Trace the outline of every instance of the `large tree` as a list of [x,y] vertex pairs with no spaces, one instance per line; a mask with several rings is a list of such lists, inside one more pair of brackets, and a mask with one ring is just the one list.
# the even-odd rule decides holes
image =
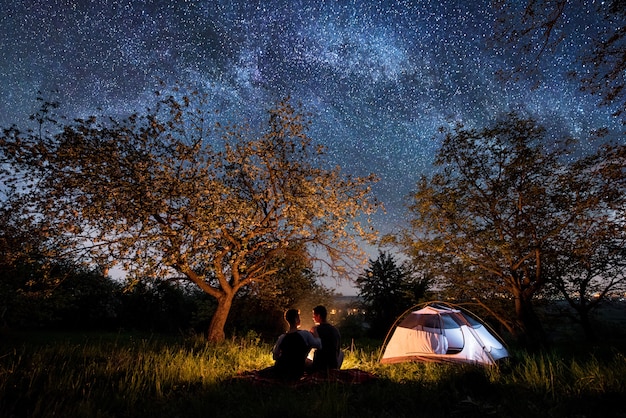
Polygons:
[[597,153],[581,159],[572,164],[566,175],[561,176],[562,189],[570,192],[563,204],[569,208],[573,220],[562,232],[555,244],[554,258],[548,267],[550,277],[549,290],[556,291],[559,296],[565,299],[577,315],[572,318],[580,323],[587,337],[593,340],[596,336],[590,316],[594,309],[611,297],[622,294],[626,289],[626,146],[611,145],[607,144],[599,149]]
[[427,276],[418,275],[408,263],[398,263],[392,254],[380,251],[378,258],[369,260],[369,265],[365,270],[356,280],[356,286],[359,291],[358,295],[362,300],[366,313],[365,317],[370,326],[370,334],[375,337],[384,337],[399,315],[409,308],[417,304],[419,300],[425,297],[429,284],[429,280]]
[[130,277],[175,277],[192,282],[218,302],[210,324],[208,338],[217,341],[224,339],[224,328],[235,294],[253,282],[262,282],[273,275],[272,260],[298,243],[340,273],[350,266],[360,252],[355,237],[370,239],[375,232],[365,222],[378,205],[369,190],[374,177],[353,177],[343,174],[339,168],[325,168],[323,148],[314,144],[307,132],[311,119],[287,100],[279,102],[269,113],[269,124],[260,132],[249,127],[217,123],[217,115],[209,110],[210,98],[198,92],[175,88],[170,95],[157,94],[155,107],[122,119],[93,117],[66,122],[53,117],[54,106],[46,104],[34,118],[40,125],[34,130],[22,130],[14,126],[5,130],[0,140],[2,160],[2,179],[11,195],[25,199],[23,218],[46,222],[45,230],[53,248],[60,250],[64,256],[109,267],[119,262]]
[[[423,176],[419,181],[410,207],[411,225],[403,233],[401,239],[408,253],[423,264],[427,264],[459,298],[470,299],[488,309],[503,326],[521,341],[534,344],[543,341],[543,329],[533,309],[533,300],[545,287],[555,270],[548,267],[550,262],[554,263],[561,247],[569,239],[579,214],[571,207],[577,194],[564,179],[568,178],[571,167],[567,162],[574,148],[571,141],[557,141],[533,119],[525,119],[511,113],[483,129],[467,129],[462,126],[444,131],[444,139],[435,163],[439,170],[431,176]],[[599,213],[607,210],[609,199],[618,204],[619,196],[596,190],[590,208]],[[496,301],[511,303],[513,309],[498,310]],[[608,227],[616,218],[604,217],[604,226]],[[586,176],[595,176],[595,172],[589,171]]]

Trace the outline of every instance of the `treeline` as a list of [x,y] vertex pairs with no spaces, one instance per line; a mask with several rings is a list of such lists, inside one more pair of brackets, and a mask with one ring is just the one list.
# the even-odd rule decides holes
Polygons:
[[[113,278],[96,269],[87,269],[67,262],[34,262],[0,267],[0,326],[4,331],[43,330],[86,331],[134,331],[177,334],[186,336],[196,334],[205,336],[210,321],[216,310],[216,303],[211,297],[194,286],[180,281],[148,278],[131,282]],[[329,303],[330,292],[315,281],[313,276],[301,275],[297,286],[287,287],[271,301],[268,296],[268,289],[250,287],[235,299],[226,331],[228,335],[243,335],[251,331],[267,340],[273,340],[276,335],[284,331],[283,313],[286,306],[302,305],[308,307],[315,303]],[[311,302],[303,300],[306,291]]]

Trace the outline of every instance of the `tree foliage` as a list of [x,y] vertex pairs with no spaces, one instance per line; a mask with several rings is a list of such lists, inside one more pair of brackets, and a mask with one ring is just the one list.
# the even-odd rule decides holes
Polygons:
[[[578,79],[582,90],[599,97],[603,105],[614,106],[616,116],[625,117],[626,107],[626,8],[623,0],[614,0],[599,2],[591,2],[580,0],[529,0],[522,2],[500,0],[494,3],[496,16],[494,42],[509,58],[508,62],[509,68],[501,69],[500,74],[506,78],[524,76],[533,78],[540,75],[543,68],[542,60],[553,63],[553,55],[562,47],[567,49],[570,42],[580,43],[577,56],[578,66],[573,62],[568,63],[568,71],[570,76]],[[571,15],[576,15],[577,19],[571,19]]]
[[14,206],[7,204],[0,206],[0,324],[7,326],[30,324],[38,323],[38,318],[45,318],[51,316],[56,307],[65,303],[61,298],[50,298],[50,296],[64,279],[68,269],[64,260],[52,260],[42,244],[43,236],[37,228],[32,229],[19,218],[18,213]]
[[371,334],[375,337],[384,337],[399,315],[409,308],[417,304],[426,294],[430,282],[427,277],[419,276],[407,264],[398,264],[392,255],[381,251],[376,260],[370,259],[369,266],[356,280],[356,286],[359,291],[359,296],[362,300],[366,314],[365,318],[370,327]]
[[[466,129],[462,126],[444,131],[445,137],[436,161],[439,170],[430,177],[424,176],[420,179],[410,207],[411,225],[403,232],[401,240],[408,254],[423,264],[429,265],[432,271],[456,298],[475,301],[485,307],[510,332],[524,342],[535,343],[543,341],[543,330],[533,308],[533,299],[554,279],[556,259],[567,254],[561,249],[570,248],[571,240],[581,222],[597,222],[596,227],[614,231],[623,227],[624,214],[623,195],[624,157],[612,158],[615,165],[609,170],[622,181],[611,183],[603,170],[593,169],[594,164],[569,164],[568,159],[577,160],[570,153],[575,149],[571,141],[556,141],[534,119],[524,119],[515,114],[511,114],[482,129]],[[582,172],[596,187],[589,189],[580,188],[572,175],[576,173],[582,176]],[[622,152],[624,147],[606,145],[606,149]],[[559,279],[568,280],[567,271],[559,271]],[[497,309],[497,301],[505,301],[504,309]],[[580,171],[583,165],[590,169]],[[595,161],[602,160],[599,153]]]
[[565,299],[578,315],[572,319],[580,322],[588,338],[593,340],[596,336],[589,314],[608,298],[625,293],[626,286],[626,146],[605,145],[600,148],[597,153],[580,159],[571,165],[566,176],[561,177],[563,189],[569,191],[567,205],[572,215],[572,220],[563,231],[555,245],[554,258],[548,267],[550,277],[549,290],[556,291],[559,296]]
[[253,282],[263,282],[273,275],[272,259],[284,253],[295,243],[305,246],[340,274],[350,267],[359,251],[355,238],[373,239],[374,231],[364,222],[378,207],[369,190],[374,177],[353,177],[344,175],[339,168],[328,169],[323,166],[324,148],[315,145],[306,132],[311,119],[285,99],[269,111],[268,126],[258,131],[250,127],[216,123],[218,115],[207,110],[211,100],[199,92],[176,88],[170,96],[158,93],[155,107],[123,119],[93,117],[65,122],[53,116],[54,105],[45,104],[33,119],[40,124],[34,130],[22,130],[14,126],[5,130],[0,140],[0,148],[3,162],[1,176],[12,196],[23,200],[21,217],[45,222],[44,232],[49,248],[59,249],[63,256],[108,267],[118,263],[133,277],[179,278],[193,283],[216,300],[218,307],[210,323],[209,340],[224,339],[224,326],[235,295]]
[[279,333],[285,332],[284,314],[287,309],[294,308],[301,311],[302,328],[312,327],[313,323],[310,317],[313,307],[321,304],[329,306],[332,302],[332,291],[328,289],[319,282],[319,274],[314,271],[310,258],[304,248],[293,248],[288,252],[272,261],[274,272],[271,279],[261,283],[252,283],[240,292],[234,303],[232,325],[236,326],[239,330],[250,329],[270,337],[273,342]]

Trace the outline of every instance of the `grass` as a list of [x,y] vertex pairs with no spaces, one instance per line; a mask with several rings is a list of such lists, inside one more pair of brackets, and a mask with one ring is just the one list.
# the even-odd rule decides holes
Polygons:
[[269,347],[253,335],[232,339],[221,344],[208,344],[201,340],[130,334],[36,334],[2,339],[0,345],[0,417],[311,417],[558,417],[626,417],[622,399],[626,392],[626,357],[617,349],[602,350],[601,355],[560,355],[557,351],[532,354],[517,351],[508,362],[492,368],[429,363],[378,364],[378,346],[355,346],[346,356],[343,368],[357,368],[373,373],[378,377],[377,381],[356,385],[324,383],[300,387],[261,384],[233,378],[238,373],[262,368],[272,364]]

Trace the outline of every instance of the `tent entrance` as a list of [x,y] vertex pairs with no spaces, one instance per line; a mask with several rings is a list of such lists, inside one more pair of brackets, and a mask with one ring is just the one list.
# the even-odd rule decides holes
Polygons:
[[509,356],[502,342],[484,323],[467,311],[455,306],[430,303],[419,309],[406,311],[396,322],[390,330],[383,346],[381,363],[391,363],[407,361],[452,361],[473,363],[492,364],[498,359]]

